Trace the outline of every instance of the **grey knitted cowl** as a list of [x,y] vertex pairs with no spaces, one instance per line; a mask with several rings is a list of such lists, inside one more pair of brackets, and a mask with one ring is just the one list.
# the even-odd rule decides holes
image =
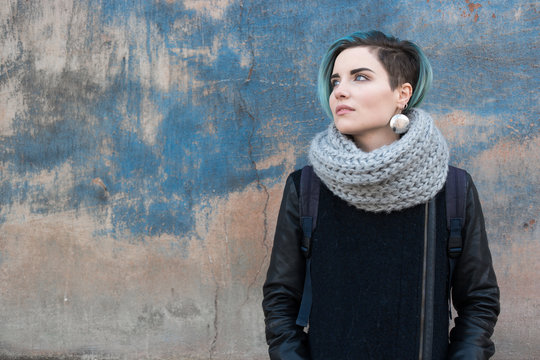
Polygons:
[[327,130],[316,135],[311,144],[309,152],[309,160],[320,179],[334,194],[357,208],[371,212],[387,212],[396,211],[424,203],[435,196],[443,187],[447,177],[449,154],[448,147],[445,140],[428,113],[420,109],[412,108],[407,115],[410,120],[410,128],[399,140],[370,152],[364,152],[356,146],[352,139],[340,133],[332,122]]

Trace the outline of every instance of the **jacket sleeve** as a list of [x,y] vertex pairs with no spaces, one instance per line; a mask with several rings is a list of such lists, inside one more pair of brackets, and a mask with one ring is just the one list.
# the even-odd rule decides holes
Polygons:
[[455,269],[452,296],[453,303],[458,315],[455,319],[455,326],[450,333],[449,359],[453,360],[462,359],[489,359],[495,352],[494,344],[490,339],[494,329],[500,309],[499,300],[499,289],[494,271],[486,234],[483,215],[477,191],[469,175],[468,182],[466,212],[466,218],[463,231],[463,250]]
[[266,280],[263,289],[264,300],[262,304],[265,317],[265,323],[266,339],[269,346],[270,359],[275,360],[284,359],[289,360],[310,359],[307,339],[307,335],[300,326],[296,325],[296,320],[303,290],[305,271],[305,260],[301,252],[300,245],[302,234],[299,222],[299,212],[298,197],[292,176],[289,176],[286,183],[283,197],[278,217],[271,258]]

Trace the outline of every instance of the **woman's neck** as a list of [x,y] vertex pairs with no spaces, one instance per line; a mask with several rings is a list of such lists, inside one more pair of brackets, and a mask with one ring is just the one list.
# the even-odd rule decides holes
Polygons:
[[392,131],[392,130],[389,126],[386,131],[382,131],[379,129],[375,132],[369,132],[356,135],[353,135],[353,139],[356,145],[360,149],[365,152],[370,152],[379,148],[383,146],[391,144],[399,139],[399,135]]

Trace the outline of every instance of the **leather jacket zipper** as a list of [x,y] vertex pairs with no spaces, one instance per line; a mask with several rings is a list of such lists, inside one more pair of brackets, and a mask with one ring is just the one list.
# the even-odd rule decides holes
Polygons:
[[426,203],[425,208],[423,265],[422,286],[422,296],[421,303],[420,324],[419,355],[418,360],[430,360],[432,356],[433,320],[434,287],[435,265],[435,252],[436,222],[435,201],[433,199]]

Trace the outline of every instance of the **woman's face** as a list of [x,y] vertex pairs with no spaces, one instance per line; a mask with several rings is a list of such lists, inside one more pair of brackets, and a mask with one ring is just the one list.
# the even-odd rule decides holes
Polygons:
[[357,144],[362,147],[357,140],[362,143],[362,139],[392,136],[393,142],[396,138],[389,125],[390,118],[399,112],[404,105],[400,95],[400,85],[395,90],[391,89],[387,72],[376,56],[376,51],[363,47],[354,47],[342,51],[335,60],[333,71],[330,79],[333,89],[329,99],[329,103],[337,129],[342,133],[353,136]]

